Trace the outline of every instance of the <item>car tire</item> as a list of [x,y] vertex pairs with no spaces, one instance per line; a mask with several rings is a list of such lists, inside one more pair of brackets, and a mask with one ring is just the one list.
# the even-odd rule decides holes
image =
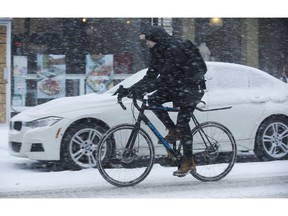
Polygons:
[[[103,134],[106,130],[102,127],[96,123],[90,122],[88,123],[80,123],[74,124],[66,131],[62,141],[61,150],[61,160],[63,165],[66,169],[73,170],[79,170],[93,167],[97,167],[96,162],[96,153],[98,144]],[[107,156],[112,153],[112,149],[106,149],[105,155]]]
[[265,121],[259,126],[255,141],[255,147],[254,152],[257,157],[261,160],[269,160],[267,161],[275,160],[288,159],[288,120],[282,117],[272,117]]

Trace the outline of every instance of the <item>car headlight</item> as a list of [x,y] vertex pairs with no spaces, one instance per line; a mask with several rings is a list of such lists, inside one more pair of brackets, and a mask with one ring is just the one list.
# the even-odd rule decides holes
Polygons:
[[51,126],[53,125],[62,119],[63,118],[57,117],[45,117],[47,118],[43,118],[28,122],[25,122],[23,126],[29,127],[32,128],[43,127],[47,126]]

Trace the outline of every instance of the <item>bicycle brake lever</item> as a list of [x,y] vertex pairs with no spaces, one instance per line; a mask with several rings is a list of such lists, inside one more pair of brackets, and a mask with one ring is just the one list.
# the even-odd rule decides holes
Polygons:
[[115,93],[111,95],[114,96],[118,94],[123,88],[123,85],[120,85],[118,89],[114,92]]
[[127,109],[125,105],[123,104],[122,99],[123,98],[118,98],[118,102],[123,110],[126,110]]

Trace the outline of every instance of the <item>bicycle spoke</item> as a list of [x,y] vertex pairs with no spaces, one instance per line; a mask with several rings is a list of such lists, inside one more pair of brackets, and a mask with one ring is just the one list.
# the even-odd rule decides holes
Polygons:
[[202,181],[215,181],[219,180],[224,177],[229,173],[233,166],[235,162],[236,158],[236,144],[234,139],[232,135],[228,129],[222,125],[218,123],[214,122],[207,122],[200,125],[205,133],[200,135],[202,131],[199,126],[192,130],[193,138],[193,148],[194,156],[196,164],[196,172],[191,174],[196,178]]
[[[127,124],[123,124],[110,129],[102,139],[101,139],[96,159],[99,164],[98,169],[103,178],[107,181],[113,185],[118,186],[130,186],[138,183],[145,179],[150,172],[152,168],[154,161],[155,156],[154,149],[151,139],[145,131],[141,129],[136,136],[134,141],[131,145],[127,146],[127,143],[131,135],[134,128],[134,125]],[[102,161],[105,161],[102,156],[101,149],[107,147],[108,144],[109,146],[112,140],[114,148],[114,154],[109,157],[109,166],[103,165]],[[102,160],[98,159],[102,157]]]

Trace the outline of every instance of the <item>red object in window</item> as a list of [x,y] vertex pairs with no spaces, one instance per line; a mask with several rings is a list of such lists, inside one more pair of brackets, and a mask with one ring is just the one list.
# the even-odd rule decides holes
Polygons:
[[131,55],[127,53],[116,53],[118,54],[114,54],[114,74],[130,74],[132,71],[132,64]]
[[22,47],[23,43],[21,42],[15,42],[16,47]]

